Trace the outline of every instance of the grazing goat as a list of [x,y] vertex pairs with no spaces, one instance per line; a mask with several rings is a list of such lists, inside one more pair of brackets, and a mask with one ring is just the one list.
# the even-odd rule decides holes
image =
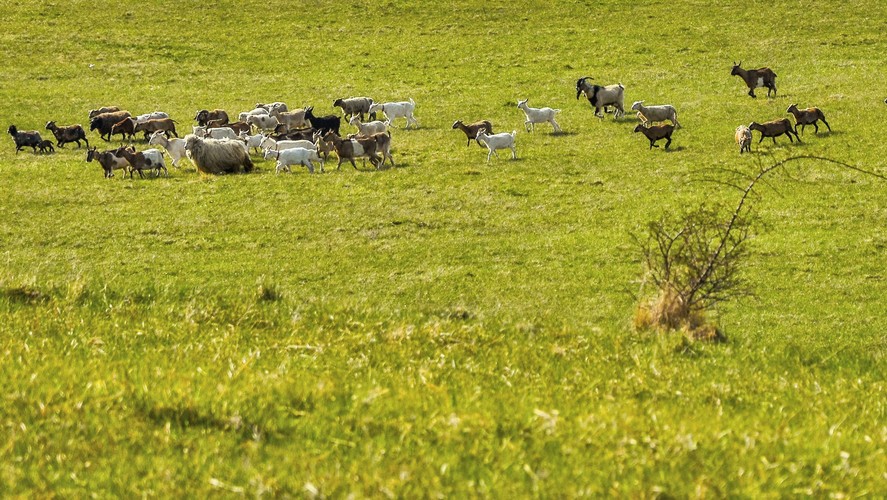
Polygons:
[[271,111],[271,115],[277,119],[280,125],[284,126],[284,131],[287,131],[291,129],[310,126],[305,117],[305,109],[298,109],[291,111],[281,111],[275,110]]
[[71,142],[76,142],[79,149],[81,145],[79,141],[83,140],[86,144],[86,148],[90,146],[84,130],[80,124],[58,127],[54,121],[48,121],[45,127],[46,129],[51,131],[56,138],[57,144],[60,148],[64,147],[64,144]]
[[744,152],[751,152],[751,146],[752,136],[751,132],[748,127],[744,125],[737,126],[735,133],[735,139],[736,143],[740,146],[740,155]]
[[607,107],[612,105],[615,109],[614,114],[614,119],[618,119],[625,114],[624,107],[624,87],[621,83],[604,86],[600,86],[595,84],[591,84],[586,80],[592,80],[592,77],[587,76],[579,79],[576,85],[577,93],[576,98],[579,99],[580,95],[584,94],[589,101],[591,106],[595,108],[595,116],[603,118],[601,111],[608,112]]
[[289,167],[292,165],[303,165],[307,167],[310,173],[314,173],[314,167],[312,160],[320,162],[321,168],[321,172],[324,172],[324,162],[318,155],[317,150],[300,147],[282,150],[272,149],[266,150],[264,157],[265,160],[276,159],[276,174],[282,171],[291,172]]
[[185,136],[186,148],[192,161],[201,173],[210,174],[216,174],[235,173],[240,171],[251,172],[254,166],[243,144],[238,141],[221,141],[209,139],[203,139],[192,134]]
[[740,76],[745,82],[749,89],[748,95],[756,99],[754,91],[757,88],[764,87],[768,88],[768,98],[772,92],[775,97],[777,91],[775,81],[777,76],[773,71],[768,68],[762,68],[749,70],[745,70],[740,67],[742,63],[741,60],[738,64],[734,62],[734,65],[731,72],[731,76]]
[[376,155],[376,148],[377,144],[375,138],[363,138],[343,139],[331,131],[328,131],[323,137],[324,142],[331,143],[337,154],[338,158],[337,170],[340,169],[342,162],[346,159],[350,161],[355,170],[357,169],[354,159],[365,157],[369,158],[372,165],[378,168],[380,160]]
[[340,135],[340,126],[341,122],[340,117],[333,115],[328,115],[320,117],[316,117],[313,113],[313,106],[305,107],[305,118],[310,122],[311,126],[322,134],[324,134],[328,131],[333,131],[336,135]]
[[640,132],[646,136],[650,142],[650,150],[654,147],[660,147],[654,143],[659,140],[665,138],[667,141],[665,145],[665,149],[668,149],[672,141],[671,137],[675,127],[672,125],[667,124],[663,125],[655,125],[647,127],[642,124],[638,124],[634,130],[635,133]]
[[561,130],[558,124],[555,120],[555,115],[561,111],[558,109],[553,109],[549,107],[539,108],[532,108],[527,105],[528,99],[523,100],[519,100],[517,107],[522,110],[523,110],[526,116],[525,127],[528,132],[532,129],[534,132],[536,123],[543,123],[547,122],[552,124],[555,132],[560,132]]
[[155,112],[139,115],[135,117],[136,124],[143,123],[149,120],[154,119],[160,119],[169,118],[169,116],[166,112],[156,111]]
[[206,126],[208,121],[217,120],[221,120],[223,121],[222,125],[229,123],[229,116],[224,110],[220,109],[208,110],[204,109],[199,111],[196,113],[195,120],[199,126]]
[[90,124],[90,131],[98,130],[102,139],[106,141],[111,141],[112,129],[114,125],[120,123],[123,119],[131,118],[131,114],[127,111],[119,111],[104,113],[98,115],[92,118]]
[[279,123],[276,117],[268,115],[251,115],[247,117],[246,123],[255,127],[257,131],[263,131],[274,130]]
[[172,160],[172,165],[176,168],[180,168],[179,162],[182,158],[187,156],[185,149],[185,140],[178,138],[169,138],[165,131],[160,130],[153,133],[148,142],[149,145],[159,145],[164,147]]
[[24,147],[32,147],[35,154],[38,147],[43,140],[37,131],[18,131],[16,125],[10,125],[8,132],[14,140],[16,148],[16,154]]
[[37,146],[41,153],[54,153],[55,151],[53,144],[50,140],[42,140]]
[[487,161],[489,163],[493,154],[496,154],[497,158],[500,158],[496,150],[501,149],[511,149],[512,153],[512,159],[516,159],[515,138],[516,134],[516,130],[511,133],[501,133],[493,135],[488,135],[485,129],[481,128],[477,133],[476,137],[477,141],[485,144],[489,151]]
[[793,134],[800,144],[801,141],[797,133],[793,128],[790,122],[787,118],[782,118],[760,124],[756,122],[749,124],[748,128],[752,130],[761,132],[761,138],[758,143],[762,142],[765,137],[771,137],[775,145],[776,143],[775,138],[783,134],[787,135],[792,143],[793,142],[792,135]]
[[354,115],[349,121],[350,124],[358,129],[358,135],[366,137],[374,135],[375,134],[387,132],[387,127],[385,123],[381,121],[374,121],[363,123],[360,116]]
[[105,178],[109,178],[113,177],[113,170],[120,169],[125,169],[128,165],[127,159],[123,157],[121,151],[126,148],[119,148],[115,150],[106,151],[102,152],[98,152],[96,147],[88,150],[86,161],[88,162],[97,161],[103,168]]
[[816,107],[810,107],[803,110],[799,110],[796,104],[792,104],[785,112],[793,114],[796,120],[795,131],[796,131],[799,124],[803,134],[806,125],[813,125],[815,129],[815,133],[818,133],[818,128],[817,121],[821,120],[827,127],[830,133],[831,131],[830,126],[827,122],[822,111]]
[[349,120],[355,116],[359,115],[361,121],[364,121],[364,113],[369,114],[370,120],[376,120],[376,112],[371,113],[370,109],[374,103],[373,99],[365,97],[353,97],[355,98],[337,99],[333,102],[333,107],[341,107],[345,118]]
[[162,131],[172,133],[177,138],[179,137],[176,131],[175,125],[175,121],[169,118],[162,118],[160,119],[150,119],[140,123],[136,122],[134,129],[134,132],[143,132],[145,140],[148,140],[148,136],[158,131]]
[[135,120],[132,118],[125,118],[120,121],[112,126],[111,131],[111,136],[118,134],[121,134],[121,141],[126,140],[128,135],[130,142],[133,139],[135,131]]
[[90,110],[87,117],[91,120],[100,114],[120,111],[120,108],[116,106],[107,106],[97,109]]
[[467,137],[467,142],[466,147],[470,146],[471,140],[475,140],[480,147],[484,147],[476,138],[478,131],[482,128],[492,135],[493,131],[493,127],[490,121],[486,120],[476,122],[466,125],[460,120],[456,120],[451,128],[463,130]]
[[405,128],[409,128],[411,124],[415,124],[417,129],[419,126],[418,120],[414,117],[415,103],[412,98],[407,102],[391,102],[379,104],[374,103],[370,106],[369,111],[371,115],[380,111],[384,113],[386,117],[386,125],[390,126],[391,123],[394,119],[402,117],[408,121]]
[[638,111],[638,117],[647,128],[655,122],[661,122],[669,119],[677,129],[681,127],[677,120],[675,108],[671,105],[664,105],[644,106],[642,100],[633,103],[631,110]]

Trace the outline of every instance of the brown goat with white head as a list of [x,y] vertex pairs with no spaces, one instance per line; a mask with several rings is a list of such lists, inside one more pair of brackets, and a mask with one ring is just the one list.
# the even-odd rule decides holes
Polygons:
[[741,68],[741,60],[738,64],[734,62],[734,65],[731,72],[731,76],[740,76],[745,82],[749,89],[748,95],[756,99],[754,89],[764,87],[768,88],[768,96],[770,98],[771,90],[775,97],[777,89],[775,82],[777,76],[773,71],[766,67],[757,69],[746,70]]
[[827,122],[822,111],[818,108],[814,107],[810,107],[803,110],[799,110],[796,104],[792,104],[785,112],[793,114],[796,120],[795,129],[797,132],[797,128],[800,124],[802,133],[807,125],[813,125],[815,129],[815,133],[818,133],[818,128],[817,121],[822,121],[827,127],[830,133],[831,131],[830,126]]
[[773,139],[773,143],[776,144],[775,138],[784,134],[788,136],[791,142],[795,142],[791,135],[793,134],[800,144],[801,140],[792,126],[790,121],[786,118],[781,119],[774,120],[761,124],[754,122],[750,123],[748,128],[752,130],[761,132],[761,138],[758,143],[762,142],[765,137],[770,137]]

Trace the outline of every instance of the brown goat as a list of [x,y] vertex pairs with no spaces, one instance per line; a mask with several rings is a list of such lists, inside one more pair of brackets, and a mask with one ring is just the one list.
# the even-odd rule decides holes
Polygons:
[[485,129],[487,134],[493,134],[492,125],[490,121],[486,120],[476,122],[466,125],[460,120],[456,120],[451,128],[462,130],[466,135],[468,140],[466,146],[470,146],[471,140],[475,140],[480,147],[485,147],[476,139],[479,129]]
[[128,135],[130,141],[132,140],[135,132],[135,121],[131,118],[125,118],[120,121],[112,126],[110,136],[121,134],[121,140],[126,140]]
[[754,91],[757,88],[764,87],[768,88],[768,96],[769,98],[772,90],[774,97],[777,91],[775,81],[777,76],[773,71],[768,68],[763,68],[748,70],[741,69],[741,60],[738,64],[734,62],[734,65],[731,72],[731,76],[740,76],[745,82],[749,89],[748,95],[756,99]]
[[350,161],[353,167],[357,170],[354,158],[368,157],[371,164],[378,169],[381,160],[376,156],[377,143],[375,138],[365,138],[343,139],[337,135],[332,131],[328,131],[323,137],[324,141],[332,144],[337,154],[338,158],[337,170],[340,169],[342,162],[346,159]]
[[128,163],[122,155],[121,151],[126,148],[119,148],[115,150],[111,150],[102,152],[98,152],[96,147],[94,147],[90,149],[89,148],[86,160],[88,162],[97,161],[103,168],[105,178],[109,178],[113,177],[113,170],[118,169],[126,169]]
[[792,104],[785,112],[793,114],[796,120],[795,131],[797,131],[798,124],[799,126],[800,124],[802,133],[807,125],[813,125],[815,129],[815,133],[818,133],[818,128],[817,121],[821,120],[827,127],[830,133],[831,131],[830,126],[827,122],[822,111],[818,108],[814,107],[810,107],[803,110],[799,110],[796,104]]
[[222,109],[216,109],[211,111],[204,109],[197,112],[195,119],[199,126],[206,126],[208,121],[215,120],[223,120],[223,124],[227,124],[229,120],[228,114]]
[[56,138],[57,144],[60,148],[64,146],[65,143],[73,142],[77,143],[78,149],[81,145],[80,142],[81,140],[85,141],[87,147],[89,147],[89,143],[84,130],[80,124],[60,127],[53,121],[49,121],[44,128],[51,131]]
[[668,149],[672,141],[671,137],[675,128],[672,124],[654,125],[646,128],[643,124],[638,124],[634,130],[635,133],[640,132],[646,136],[650,142],[650,150],[654,147],[660,147],[654,143],[662,139],[666,139],[665,149]]
[[98,109],[90,110],[87,117],[91,120],[100,114],[120,111],[120,108],[116,106],[106,106]]
[[115,112],[103,113],[98,115],[91,119],[90,126],[90,130],[98,130],[102,139],[107,141],[111,140],[113,126],[126,118],[131,118],[131,114],[127,111],[117,111]]
[[786,118],[782,118],[760,124],[756,122],[753,122],[747,127],[751,130],[761,132],[761,138],[758,143],[762,142],[765,137],[770,137],[773,139],[773,143],[776,144],[775,138],[783,134],[787,135],[792,143],[793,142],[792,135],[793,134],[800,144],[801,141],[796,132],[793,128],[790,121]]
[[149,135],[157,131],[162,131],[172,133],[177,139],[178,137],[175,127],[175,121],[169,118],[164,118],[162,119],[150,119],[144,122],[135,124],[134,133],[140,132],[144,132],[144,139],[147,140]]

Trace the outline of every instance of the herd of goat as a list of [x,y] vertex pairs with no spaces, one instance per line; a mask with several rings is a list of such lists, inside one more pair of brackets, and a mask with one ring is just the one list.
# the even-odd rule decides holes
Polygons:
[[[168,155],[176,168],[183,158],[188,158],[201,173],[212,174],[249,172],[255,169],[249,152],[254,151],[266,160],[275,160],[277,172],[289,172],[291,166],[303,165],[313,174],[317,162],[322,172],[331,152],[335,152],[338,159],[337,169],[346,160],[356,169],[355,159],[368,160],[378,170],[387,161],[394,165],[391,149],[391,124],[396,118],[406,119],[405,128],[420,126],[414,115],[415,101],[377,103],[366,96],[335,100],[332,106],[341,108],[344,118],[358,132],[342,137],[340,116],[336,115],[314,116],[312,107],[290,111],[285,103],[258,104],[250,111],[240,113],[235,121],[222,109],[197,111],[194,119],[197,124],[187,136],[179,138],[176,123],[167,113],[157,111],[137,116],[113,106],[89,111],[90,131],[97,131],[103,140],[110,142],[115,134],[131,142],[140,132],[149,145],[161,146],[165,152],[155,148],[139,151],[131,146],[102,151],[90,146],[82,125],[59,126],[51,120],[44,127],[54,135],[58,148],[73,142],[79,147],[83,141],[88,150],[86,161],[99,163],[108,179],[119,169],[132,176],[136,173],[143,177],[145,171],[168,174],[163,155]],[[739,126],[734,136],[741,153],[751,151],[752,131],[761,133],[760,143],[765,138],[787,135],[791,142],[800,141],[797,130],[812,124],[817,134],[819,120],[832,131],[822,111],[815,107],[800,109],[793,103],[786,111],[795,117],[795,125],[785,118]],[[631,107],[640,122],[633,131],[645,135],[652,149],[659,140],[666,139],[665,149],[669,148],[674,130],[680,128],[675,107],[671,105],[646,106],[643,101],[635,101]],[[582,77],[576,82],[577,99],[584,95],[594,109],[595,116],[601,118],[613,108],[614,120],[624,116],[624,86],[620,84],[602,86],[590,83],[591,77]],[[473,140],[488,149],[487,162],[499,150],[511,149],[512,158],[517,158],[515,144],[516,131],[495,134],[489,119],[467,124],[458,119],[451,127],[465,132],[469,146]],[[769,96],[776,93],[776,74],[768,68],[744,70],[740,64],[734,63],[731,75],[741,77],[749,88],[748,95],[754,98],[756,88],[767,87]],[[547,107],[532,108],[524,98],[516,105],[525,115],[525,130],[534,131],[536,124],[549,123],[555,133],[562,132],[555,116],[561,111]],[[25,147],[32,147],[35,152],[49,153],[55,150],[52,141],[43,139],[37,131],[21,131],[11,124],[8,131],[15,143],[16,153]],[[378,113],[384,114],[385,121],[377,120]]]

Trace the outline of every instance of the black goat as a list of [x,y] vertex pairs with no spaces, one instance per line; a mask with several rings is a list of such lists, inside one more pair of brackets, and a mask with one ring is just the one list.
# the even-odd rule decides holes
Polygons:
[[36,131],[19,131],[15,125],[10,125],[7,132],[13,137],[16,148],[16,154],[24,147],[31,146],[36,154],[37,149],[42,141],[40,134]]
[[341,121],[340,117],[333,115],[328,115],[321,117],[314,116],[313,111],[313,106],[305,107],[305,117],[310,123],[312,127],[323,134],[328,131],[333,131],[336,135],[340,135],[340,125]]

